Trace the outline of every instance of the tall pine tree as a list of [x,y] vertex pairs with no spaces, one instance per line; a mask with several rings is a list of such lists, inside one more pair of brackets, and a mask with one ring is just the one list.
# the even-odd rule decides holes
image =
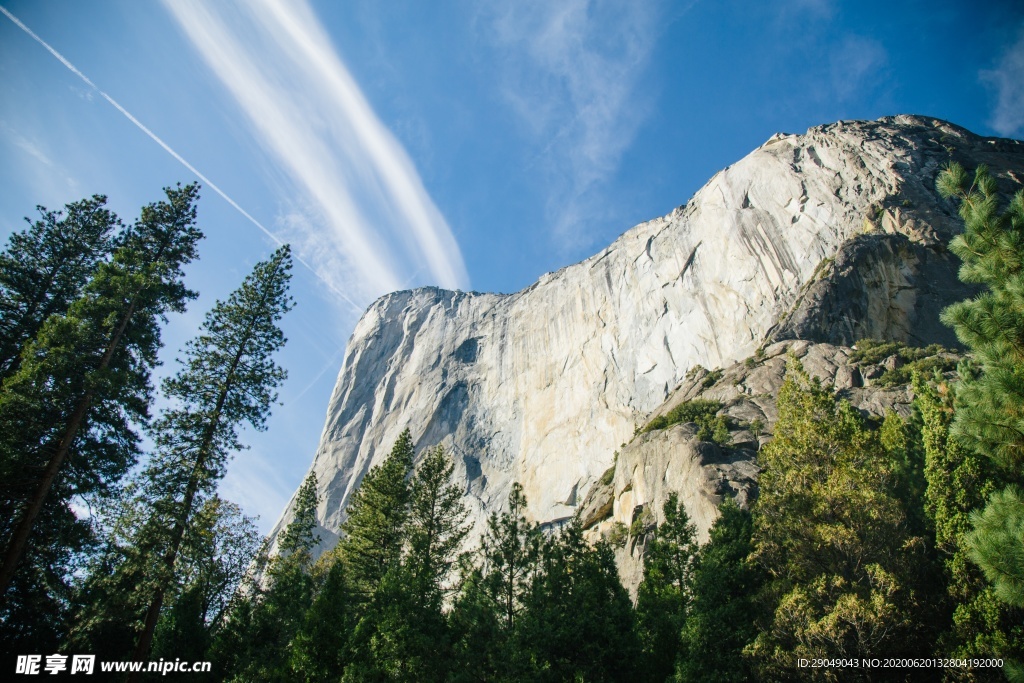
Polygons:
[[476,567],[466,561],[461,568],[462,586],[451,615],[458,663],[453,679],[470,681],[483,680],[506,681],[522,680],[533,670],[528,654],[521,652],[516,643],[521,633],[521,619],[531,586],[540,568],[540,552],[543,539],[538,525],[526,519],[527,502],[520,484],[514,483],[509,494],[506,512],[491,514],[479,554],[480,563]]
[[451,645],[448,626],[443,609],[458,551],[469,529],[466,520],[467,514],[461,490],[450,482],[454,466],[440,445],[427,451],[412,479],[409,492],[408,516],[404,532],[404,549],[401,562],[390,567],[378,588],[362,609],[352,639],[353,663],[346,669],[346,680],[392,679],[430,681],[444,681],[452,666]]
[[408,545],[406,564],[413,582],[416,603],[424,608],[439,611],[449,586],[448,582],[460,548],[470,528],[467,523],[468,511],[463,501],[463,491],[451,481],[455,466],[440,445],[428,450],[415,472],[410,493],[410,510],[407,535]]
[[620,583],[612,549],[604,540],[592,547],[585,541],[579,518],[575,518],[554,535],[545,539],[537,572],[532,578],[516,628],[513,641],[521,680],[558,682],[565,681],[617,681],[636,680],[644,668],[639,658],[640,648],[633,609],[627,591]]
[[286,375],[272,357],[285,341],[277,322],[292,307],[288,291],[291,263],[287,245],[260,264],[226,300],[217,302],[204,320],[199,336],[187,344],[179,373],[163,382],[164,394],[173,401],[152,428],[156,450],[132,489],[135,499],[126,509],[132,521],[117,522],[129,531],[92,568],[83,592],[84,607],[74,636],[77,643],[121,648],[119,657],[128,657],[131,647],[145,660],[164,604],[173,602],[195,577],[190,578],[188,548],[200,548],[204,506],[210,505],[231,453],[243,447],[238,438],[238,429],[246,423],[258,430],[263,428],[277,387]]
[[752,527],[751,514],[728,499],[720,508],[721,515],[711,528],[709,542],[701,548],[695,559],[690,582],[691,600],[682,631],[682,645],[676,668],[676,680],[682,683],[730,683],[750,680],[754,677],[748,661],[743,655],[743,650],[757,636],[755,595],[759,592],[763,577],[761,569],[748,558],[753,548],[751,542]]
[[216,660],[223,680],[243,682],[262,681],[286,683],[297,679],[292,667],[294,645],[313,603],[314,580],[312,575],[313,551],[320,540],[316,534],[317,482],[315,474],[310,473],[296,495],[293,518],[280,537],[277,555],[267,561],[264,577],[251,582],[246,591],[237,596],[227,620],[216,639],[211,658]]
[[382,463],[372,468],[363,478],[348,507],[348,518],[341,528],[345,536],[333,552],[346,566],[346,574],[358,597],[368,600],[379,587],[388,571],[396,567],[401,559],[408,518],[411,490],[409,478],[413,468],[414,446],[410,432],[407,428],[400,435],[389,454]]
[[153,591],[136,648],[136,659],[147,657],[167,586],[175,580],[178,554],[194,516],[205,499],[212,495],[224,472],[230,454],[244,447],[238,438],[238,429],[245,423],[257,430],[263,430],[278,387],[287,375],[272,358],[286,341],[278,323],[293,305],[288,292],[291,265],[290,248],[285,244],[266,261],[258,263],[236,291],[207,314],[198,337],[188,344],[180,373],[164,382],[163,393],[177,404],[162,414],[154,429],[156,451],[143,477],[145,490],[154,514],[145,531],[154,536],[161,558],[151,579]]
[[79,524],[69,506],[73,496],[98,496],[119,480],[136,459],[138,439],[130,424],[147,420],[151,389],[148,377],[160,345],[159,322],[170,311],[180,312],[193,294],[182,283],[182,268],[196,256],[196,244],[203,234],[195,227],[197,185],[166,189],[167,200],[146,206],[137,222],[120,237],[112,260],[101,264],[81,295],[64,314],[50,316],[22,353],[19,370],[4,382],[0,396],[0,462],[2,466],[2,508],[6,546],[0,571],[0,600],[8,610],[22,600],[21,590],[9,590],[18,571],[25,577],[54,572],[54,549],[73,549],[87,535],[75,530]]
[[677,494],[672,492],[663,505],[664,521],[657,528],[647,547],[644,557],[644,578],[639,587],[636,607],[644,657],[643,675],[646,680],[662,683],[672,675],[680,646],[680,634],[687,612],[690,597],[689,582],[697,546],[694,526]]

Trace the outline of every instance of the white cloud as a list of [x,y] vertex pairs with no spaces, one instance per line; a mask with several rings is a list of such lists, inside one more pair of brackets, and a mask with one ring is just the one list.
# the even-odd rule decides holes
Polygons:
[[872,89],[881,79],[882,72],[888,62],[888,54],[882,44],[875,39],[852,35],[846,37],[831,51],[829,63],[832,89],[835,96],[841,101],[847,101],[862,95],[864,91]]
[[53,163],[50,159],[36,142],[32,141],[20,134],[5,123],[0,122],[0,125],[8,136],[13,144],[38,162],[48,167],[53,167]]
[[1008,136],[1024,133],[1024,27],[1022,27],[1017,40],[1001,57],[996,69],[981,72],[980,76],[983,81],[992,85],[996,89],[997,101],[990,120],[990,125],[1000,134]]
[[657,39],[659,14],[656,4],[611,0],[571,0],[557,4],[543,0],[524,0],[520,2],[494,4],[483,14],[489,35],[508,56],[502,63],[502,80],[505,98],[541,149],[535,160],[549,182],[551,219],[562,247],[589,246],[584,223],[606,210],[599,195],[600,184],[614,172],[649,110],[635,91]]
[[282,227],[303,257],[337,290],[350,292],[363,302],[379,294],[408,285],[407,274],[424,268],[428,282],[451,288],[467,288],[468,279],[459,248],[443,216],[433,203],[407,153],[377,117],[304,0],[203,3],[196,0],[165,0],[165,5],[204,60],[236,100],[260,142],[282,168],[302,199],[297,203],[284,196],[282,200],[312,208],[297,215],[290,211]]
[[69,195],[77,199],[80,192],[79,184],[61,164],[54,162],[44,145],[38,138],[31,137],[16,130],[5,121],[0,121],[0,131],[11,145],[27,157],[26,162],[21,165],[24,174],[31,178],[31,184],[36,188],[34,194],[45,204],[55,200],[62,203]]

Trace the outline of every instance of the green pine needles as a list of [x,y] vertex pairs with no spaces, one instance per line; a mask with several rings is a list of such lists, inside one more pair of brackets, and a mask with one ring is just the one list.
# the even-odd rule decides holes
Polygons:
[[970,348],[979,370],[965,377],[957,387],[957,412],[950,432],[967,447],[990,458],[1007,487],[990,498],[984,509],[972,517],[974,532],[970,535],[971,556],[980,565],[1001,599],[1017,607],[1024,607],[1024,503],[1018,487],[1024,480],[1024,297],[1024,191],[1018,191],[1003,208],[997,183],[984,166],[977,168],[972,179],[960,165],[952,164],[938,177],[939,192],[959,203],[959,212],[965,223],[965,232],[949,246],[963,261],[960,275],[962,280],[986,286],[978,297],[950,306],[943,314],[943,320],[955,328],[958,338]]
[[216,303],[203,322],[198,336],[187,344],[179,372],[163,383],[163,393],[173,402],[152,425],[155,450],[131,491],[135,498],[132,514],[138,518],[128,539],[108,557],[122,558],[113,569],[95,564],[86,584],[106,584],[103,601],[91,601],[85,606],[93,631],[79,629],[76,636],[81,643],[95,642],[114,622],[123,623],[125,614],[130,614],[128,638],[135,642],[134,651],[141,660],[147,658],[165,603],[179,597],[183,574],[180,561],[190,544],[197,516],[214,496],[230,455],[243,447],[236,434],[243,423],[262,430],[278,387],[286,374],[273,360],[273,355],[286,342],[278,322],[293,304],[288,293],[291,264],[289,247],[284,246],[258,265],[227,300]]

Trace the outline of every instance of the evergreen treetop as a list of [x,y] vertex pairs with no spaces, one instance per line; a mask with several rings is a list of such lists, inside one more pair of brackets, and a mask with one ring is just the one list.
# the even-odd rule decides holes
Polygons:
[[965,377],[958,387],[958,406],[952,432],[964,445],[990,457],[999,466],[1019,480],[1024,459],[1024,189],[1016,193],[1002,213],[997,183],[984,166],[977,167],[972,181],[961,166],[952,163],[938,178],[938,188],[943,195],[959,201],[959,212],[965,223],[965,231],[951,242],[950,249],[963,260],[959,278],[966,282],[982,284],[986,289],[976,297],[950,306],[942,313],[942,321],[954,328],[959,339],[969,347],[980,368],[980,373]]
[[20,352],[24,345],[36,335],[49,315],[65,313],[99,265],[112,252],[114,233],[123,226],[117,216],[105,208],[106,196],[95,195],[90,198],[67,204],[63,210],[51,211],[39,206],[40,219],[29,223],[29,229],[11,235],[7,249],[0,254],[0,379],[10,376],[17,370]]
[[335,551],[347,567],[347,574],[358,595],[369,597],[379,587],[388,571],[397,565],[401,557],[409,511],[408,507],[411,491],[409,479],[413,469],[414,447],[410,431],[406,429],[402,432],[386,459],[367,473],[353,495],[348,508],[348,518],[341,527],[345,535]]
[[461,488],[450,482],[455,466],[441,445],[428,450],[415,472],[410,489],[410,511],[408,523],[407,562],[419,603],[434,605],[439,609],[447,587],[445,583],[451,572],[462,544],[470,529],[467,523],[468,513]]
[[279,544],[279,549],[282,554],[288,555],[296,553],[310,553],[316,546],[320,539],[315,533],[317,522],[316,514],[318,497],[317,486],[317,478],[315,472],[310,472],[297,492],[293,519],[282,534]]

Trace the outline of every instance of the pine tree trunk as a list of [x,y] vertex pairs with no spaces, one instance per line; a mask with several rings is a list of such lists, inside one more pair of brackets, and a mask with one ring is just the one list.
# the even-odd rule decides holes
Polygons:
[[[228,395],[233,387],[239,363],[247,350],[248,343],[253,332],[254,323],[251,319],[249,324],[230,366],[226,380],[217,401],[212,420],[206,429],[200,444],[199,453],[187,486],[182,508],[182,514],[175,522],[170,546],[163,561],[169,577],[173,577],[174,566],[184,537],[187,521],[191,515],[193,505],[200,484],[199,473],[207,458],[222,411]],[[148,608],[143,629],[136,646],[134,660],[141,661],[147,657],[151,648],[165,593],[161,583]],[[129,683],[139,680],[141,675],[134,671],[128,678]]]
[[[186,528],[186,522],[191,515],[191,511],[199,484],[198,472],[208,456],[208,447],[215,430],[216,421],[206,430],[199,456],[193,468],[183,502],[183,514],[175,521],[170,546],[162,561],[169,577],[173,577],[174,568]],[[147,611],[142,632],[139,637],[133,657],[137,662],[147,657],[152,644],[165,593],[161,581]],[[215,415],[219,415],[231,384],[228,384],[219,398]],[[129,682],[140,679],[135,672],[127,678]]]
[[[62,467],[72,444],[81,426],[84,422],[94,396],[93,391],[88,391],[80,400],[69,420],[56,451],[49,461],[38,486],[13,533],[0,568],[0,601],[6,600],[7,592],[26,549],[29,536],[57,475]],[[107,347],[96,372],[101,372],[108,367],[136,308],[139,294],[137,291]]]

